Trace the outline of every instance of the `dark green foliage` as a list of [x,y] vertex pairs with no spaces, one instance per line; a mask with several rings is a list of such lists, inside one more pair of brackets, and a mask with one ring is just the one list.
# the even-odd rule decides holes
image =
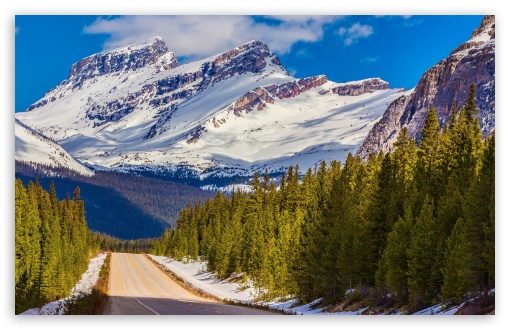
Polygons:
[[103,250],[115,252],[128,253],[148,253],[150,249],[155,241],[155,238],[150,238],[131,240],[126,240],[98,233],[93,233],[92,239],[95,244],[99,246]]
[[438,233],[437,223],[433,213],[434,206],[430,198],[426,195],[420,214],[417,218],[410,234],[411,239],[407,251],[408,269],[407,273],[408,277],[408,286],[409,298],[412,310],[419,310],[433,303],[437,297],[430,290],[431,286],[432,272],[434,264],[436,260]]
[[214,198],[181,211],[176,229],[170,229],[152,245],[152,253],[173,256],[183,260],[200,258],[208,261],[208,269],[223,277],[242,272],[260,288],[260,298],[282,297],[291,294],[305,302],[321,297],[326,303],[342,300],[347,289],[371,291],[372,299],[391,302],[404,313],[410,313],[442,301],[461,300],[468,297],[468,292],[486,292],[495,286],[495,139],[493,135],[482,141],[473,90],[458,114],[454,104],[449,124],[441,132],[434,106],[430,107],[418,147],[407,133],[407,128],[400,130],[392,153],[373,155],[365,162],[349,153],[342,167],[339,162],[322,163],[316,168],[307,170],[304,176],[299,176],[297,167],[290,167],[283,177],[278,191],[266,173],[262,178],[257,172],[252,178],[252,193],[233,192],[231,197],[219,194]]
[[50,185],[50,192],[44,191],[37,180],[35,184],[30,181],[25,189],[21,180],[16,178],[15,183],[15,313],[17,314],[31,308],[39,307],[48,302],[60,299],[69,295],[71,289],[78,281],[87,268],[89,257],[98,252],[99,246],[93,239],[85,220],[85,211],[83,202],[80,198],[79,188],[76,187],[73,199],[58,201],[54,184]]
[[376,277],[378,280],[378,286],[383,292],[387,290],[390,294],[394,295],[394,299],[400,306],[407,303],[408,291],[408,276],[407,278],[408,262],[407,249],[409,248],[411,237],[412,224],[410,220],[399,217],[388,236],[386,247],[379,263],[379,268]]

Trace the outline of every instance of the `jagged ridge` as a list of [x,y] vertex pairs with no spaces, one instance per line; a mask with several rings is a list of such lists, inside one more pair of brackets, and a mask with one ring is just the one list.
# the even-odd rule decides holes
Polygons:
[[[31,111],[15,114],[18,118],[57,141],[76,158],[99,169],[105,168],[123,170],[188,173],[195,178],[247,175],[266,167],[276,173],[297,162],[303,170],[322,160],[342,159],[349,152],[354,152],[388,104],[403,93],[399,90],[389,88],[389,83],[376,78],[342,84],[329,81],[325,75],[298,79],[290,76],[276,55],[261,41],[252,41],[228,51],[194,62],[163,68],[160,64],[170,53],[161,39],[156,38],[148,42],[90,56],[73,66],[70,76],[33,106]],[[123,57],[123,62],[116,61],[105,70],[104,60]]]

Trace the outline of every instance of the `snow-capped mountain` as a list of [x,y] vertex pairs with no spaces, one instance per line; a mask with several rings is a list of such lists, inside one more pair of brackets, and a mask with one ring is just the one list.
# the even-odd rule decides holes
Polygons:
[[86,176],[90,176],[93,175],[93,171],[84,166],[71,156],[57,143],[33,130],[16,119],[15,120],[15,142],[16,146],[15,151],[15,160],[27,163],[33,163],[45,165],[58,168],[66,168]]
[[451,107],[454,101],[460,106],[465,103],[469,89],[469,84],[474,83],[476,87],[476,104],[480,111],[479,117],[484,137],[491,133],[495,127],[495,16],[489,15],[484,17],[479,27],[473,31],[469,40],[453,50],[449,56],[438,63],[425,72],[417,85],[409,95],[395,100],[378,123],[373,127],[363,144],[358,150],[357,154],[366,160],[371,153],[386,152],[391,150],[400,129],[407,125],[410,137],[419,137],[429,108],[433,104],[437,112],[441,125],[448,122]]
[[270,172],[280,172],[290,165],[298,164],[303,171],[323,160],[343,160],[349,152],[356,152],[372,127],[392,102],[407,93],[400,89],[390,89],[388,83],[378,78],[346,83],[331,82],[323,75],[299,79],[290,76],[276,55],[264,44],[258,41],[252,41],[226,52],[180,66],[161,38],[155,37],[146,42],[93,55],[81,60],[72,66],[69,77],[22,113],[17,113],[16,117],[37,131],[57,141],[74,157],[94,167],[126,170],[173,171],[185,169],[190,176],[211,177],[246,175],[268,168]]

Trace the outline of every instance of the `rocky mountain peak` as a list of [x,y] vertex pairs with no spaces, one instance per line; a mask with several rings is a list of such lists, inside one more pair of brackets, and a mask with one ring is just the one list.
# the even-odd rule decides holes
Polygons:
[[233,49],[220,54],[213,58],[211,62],[205,62],[201,70],[204,75],[204,79],[201,85],[201,89],[233,76],[236,74],[241,74],[249,72],[258,74],[265,70],[268,66],[272,66],[276,70],[288,76],[288,72],[282,67],[279,57],[271,52],[268,46],[260,41],[252,40]]
[[106,51],[89,56],[72,65],[68,79],[75,84],[80,84],[85,80],[98,76],[123,71],[133,71],[158,62],[165,69],[170,69],[179,65],[177,59],[174,54],[169,51],[165,43],[161,37],[153,37],[144,42],[130,45],[128,46]]
[[261,42],[259,41],[253,40],[251,41],[236,47],[219,55],[218,56],[214,61],[215,65],[220,65],[225,62],[239,55],[248,51],[253,50],[257,48],[263,48],[263,52],[264,51],[270,52],[268,46]]
[[482,21],[479,27],[472,32],[470,39],[473,39],[487,31],[491,35],[491,39],[495,38],[495,15],[486,15],[482,20]]
[[474,82],[476,89],[476,103],[479,110],[479,117],[483,135],[486,136],[492,132],[495,126],[495,16],[489,15],[484,17],[481,23],[471,34],[471,38],[454,49],[448,57],[440,61],[425,72],[411,94],[389,107],[380,122],[373,127],[357,154],[366,160],[371,153],[391,150],[397,135],[401,128],[406,126],[410,136],[419,140],[426,115],[430,106],[434,105],[441,125],[447,124],[451,107],[454,101],[460,106],[464,104],[467,98],[470,84]]

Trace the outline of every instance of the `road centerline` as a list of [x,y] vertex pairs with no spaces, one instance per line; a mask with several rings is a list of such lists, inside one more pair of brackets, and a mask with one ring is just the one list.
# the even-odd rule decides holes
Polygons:
[[126,286],[122,269],[122,266],[120,261],[120,257],[119,256],[118,260],[120,271],[121,276],[124,287],[127,293],[133,298],[140,304],[152,312],[157,315],[161,315],[155,311],[154,310],[143,303],[138,299],[130,293]]

